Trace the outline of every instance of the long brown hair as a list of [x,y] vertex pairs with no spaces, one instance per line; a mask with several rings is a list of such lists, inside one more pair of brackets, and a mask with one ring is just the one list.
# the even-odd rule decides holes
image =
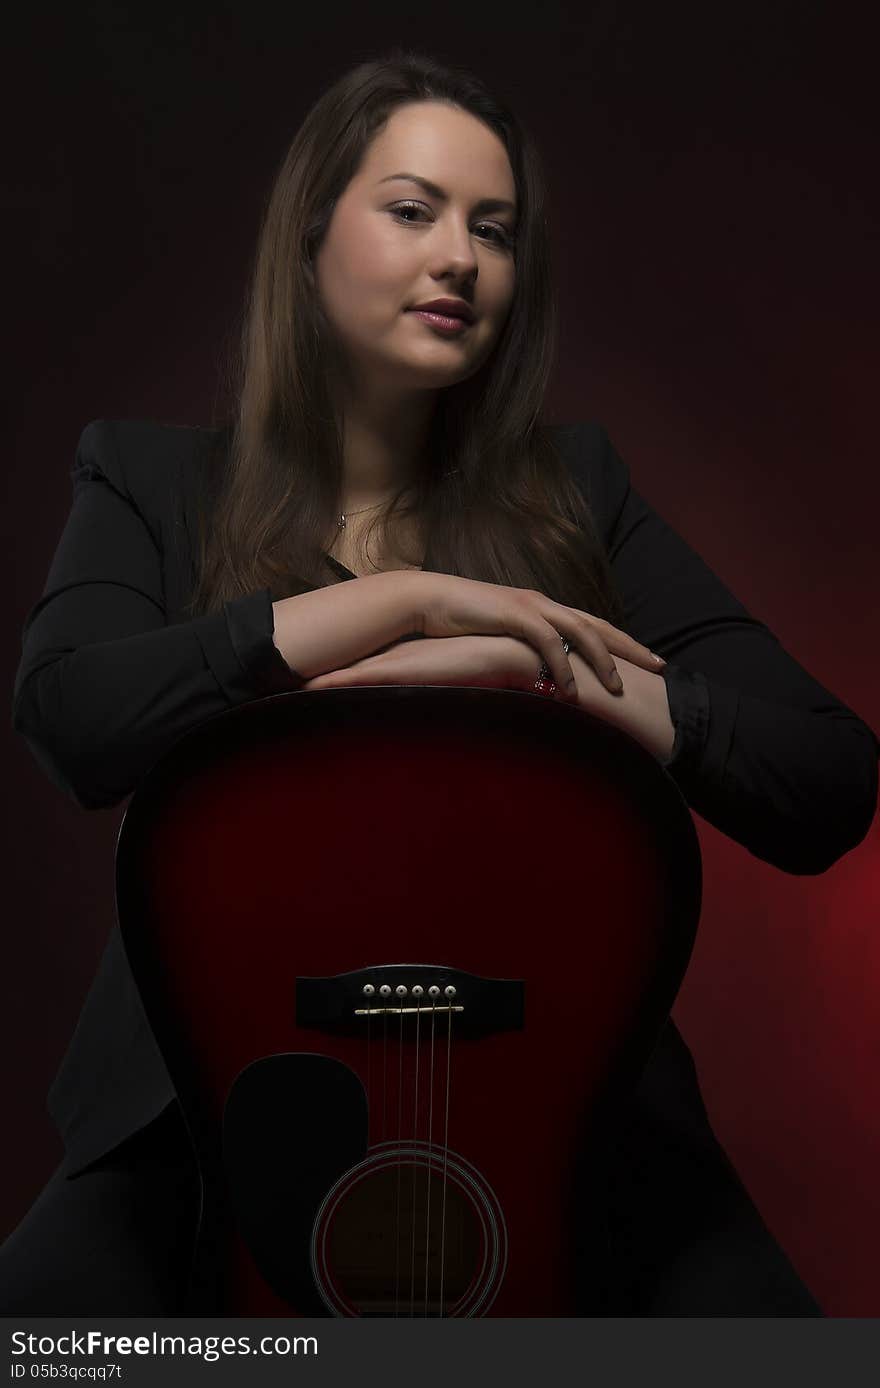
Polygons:
[[258,239],[232,381],[235,415],[220,435],[224,448],[214,458],[209,501],[203,503],[192,611],[206,612],[239,595],[269,588],[276,599],[333,581],[323,551],[340,506],[344,446],[329,384],[344,372],[316,292],[312,261],[340,195],[356,172],[369,144],[398,106],[424,100],[448,102],[476,117],[497,134],[506,147],[516,185],[518,213],[514,296],[506,323],[490,356],[473,376],[439,392],[420,475],[381,507],[370,526],[392,541],[388,552],[402,554],[405,519],[415,514],[426,545],[424,568],[539,591],[620,625],[623,611],[588,504],[558,453],[552,427],[540,418],[555,355],[558,321],[541,161],[529,132],[472,74],[408,49],[394,48],[388,55],[356,66],[327,89],[306,115],[281,165],[269,195]]

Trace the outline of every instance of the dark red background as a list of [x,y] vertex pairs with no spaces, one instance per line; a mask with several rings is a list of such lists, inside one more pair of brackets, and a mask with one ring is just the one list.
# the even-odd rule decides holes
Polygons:
[[[451,3],[419,15],[410,4],[305,10],[295,5],[190,4],[177,11],[107,2],[17,18],[5,98],[7,375],[3,669],[10,698],[24,616],[39,594],[71,501],[67,472],[81,428],[97,416],[210,424],[223,348],[234,330],[263,198],[289,140],[312,101],[343,69],[400,39],[476,69],[533,127],[548,165],[563,312],[561,355],[551,403],[556,419],[600,418],[631,467],[634,483],[808,670],[877,729],[879,725],[876,403],[878,306],[874,39],[864,6],[584,3],[530,9]],[[694,1052],[712,1120],[754,1198],[828,1316],[880,1315],[877,1077],[880,863],[876,832],[819,879],[785,876],[698,820],[706,871],[700,940],[674,1015]],[[0,1201],[0,1238],[24,1215],[62,1154],[43,1104],[113,920],[113,857],[122,808],[84,814],[51,785],[9,729],[4,877],[8,902],[2,1012],[6,1133]]]

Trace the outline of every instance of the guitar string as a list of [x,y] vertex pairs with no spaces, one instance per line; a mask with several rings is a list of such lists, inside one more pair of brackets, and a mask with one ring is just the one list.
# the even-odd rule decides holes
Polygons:
[[418,1102],[419,1094],[421,997],[416,999],[416,1030],[414,1064],[415,1069],[412,1153],[412,1173],[411,1260],[410,1318],[414,1318],[415,1292],[416,1213],[417,1207],[416,1188],[418,1167],[417,1154],[418,1128]]
[[384,1143],[387,1138],[387,1091],[388,1087],[387,1082],[387,1012],[383,1011],[383,1075],[382,1098],[382,1142]]
[[401,1009],[399,1021],[399,1033],[398,1052],[399,1056],[398,1077],[398,1120],[397,1141],[396,1186],[397,1197],[396,1204],[395,1237],[395,1317],[400,1315],[400,1269],[401,1211],[402,1157],[401,1147],[402,1141],[403,1063],[403,1013]]
[[367,1150],[370,1146],[372,1111],[371,1067],[371,997],[367,997],[366,1056],[366,1092],[367,1114]]
[[[372,1037],[371,1033],[372,1023],[372,1013],[371,1008],[372,998],[369,994],[366,998],[366,1073],[365,1094],[367,1115],[366,1136],[367,1152],[371,1146],[371,1138],[374,1122],[373,1090],[372,1083]],[[385,1078],[383,1074],[383,1130],[384,1128],[384,1104]]]
[[[425,1230],[426,1236],[424,1317],[428,1317],[430,1278],[430,1236],[432,1189],[433,1119],[433,1098],[435,1065],[436,1001],[432,997],[427,1141],[427,1192],[425,1214]],[[404,1019],[402,1009],[399,1016],[398,1057],[398,1152],[396,1168],[397,1185],[395,1284],[395,1315],[399,1317],[400,1247],[401,1243],[402,1145],[403,1125],[402,1121],[404,1060],[403,1033]],[[411,1210],[411,1281],[410,1314],[414,1318],[414,1285],[415,1231],[417,1214],[415,1149],[418,1138],[418,1097],[420,1066],[420,1011],[417,1010],[415,1059],[412,1205]],[[444,1272],[449,1103],[450,1099],[452,1010],[448,1014],[446,1091],[441,1224],[441,1251],[439,1316],[443,1316],[443,1290]],[[367,1012],[366,1098],[367,1102],[367,1144],[369,1148],[373,1112],[372,1051],[371,1014]],[[388,1013],[383,1011],[382,1141],[387,1137],[388,1066],[387,1061],[388,1039],[387,1031]]]
[[429,1290],[429,1264],[432,1180],[432,1136],[433,1114],[434,1062],[436,999],[432,994],[430,1055],[429,1070],[429,1095],[427,1161],[426,1240],[425,1273],[425,1288],[424,1317],[428,1318]]
[[382,1141],[387,1142],[387,1110],[389,1110],[389,1014],[383,1007],[382,1012]]
[[446,1231],[446,1204],[449,1114],[452,1028],[452,1002],[450,997],[448,1015],[446,1082],[442,1190],[440,1279],[439,1290],[439,1317],[443,1318],[443,1298],[445,1263]]

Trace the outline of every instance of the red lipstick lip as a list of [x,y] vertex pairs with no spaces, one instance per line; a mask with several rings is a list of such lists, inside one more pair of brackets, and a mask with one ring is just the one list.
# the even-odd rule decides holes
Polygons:
[[464,301],[451,299],[441,299],[412,306],[412,311],[434,312],[448,316],[457,317],[472,324],[475,320],[474,312]]

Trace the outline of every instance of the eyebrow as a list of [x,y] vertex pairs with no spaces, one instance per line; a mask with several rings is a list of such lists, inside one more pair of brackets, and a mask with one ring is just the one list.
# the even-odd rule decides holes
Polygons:
[[[410,181],[416,183],[432,196],[442,201],[448,201],[448,196],[442,188],[429,180],[410,172],[399,172],[388,176],[378,182],[382,183],[397,179]],[[515,214],[516,210],[515,204],[507,200],[492,198],[483,198],[476,202],[473,209],[474,213],[497,211],[508,211]]]

